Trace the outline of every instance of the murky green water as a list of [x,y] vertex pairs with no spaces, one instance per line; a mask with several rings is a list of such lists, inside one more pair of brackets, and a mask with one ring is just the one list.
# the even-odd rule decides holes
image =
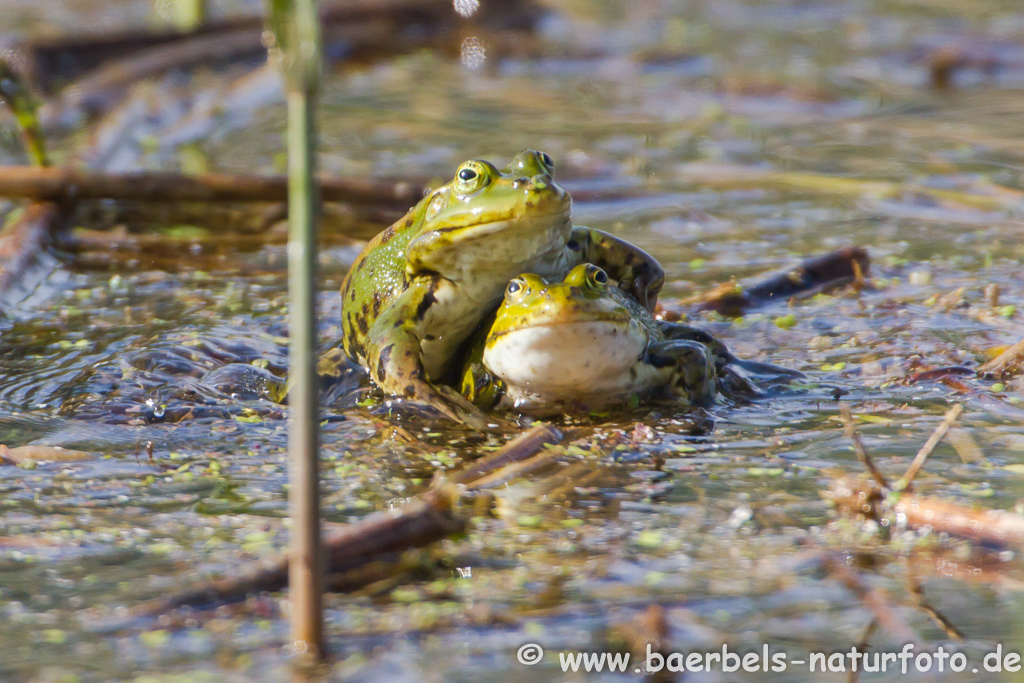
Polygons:
[[[1018,386],[964,379],[967,395],[941,383],[902,383],[917,368],[975,363],[988,348],[1024,337],[1020,235],[1024,198],[1004,192],[998,205],[979,207],[931,191],[1021,191],[1024,12],[1016,2],[881,1],[819,2],[566,2],[540,22],[537,49],[501,54],[494,37],[480,36],[490,55],[482,70],[469,71],[448,55],[424,51],[329,77],[320,118],[324,169],[338,174],[446,176],[468,156],[503,160],[526,146],[549,151],[568,187],[579,192],[574,219],[635,241],[661,259],[669,276],[663,301],[669,310],[688,310],[679,300],[730,278],[756,277],[847,243],[870,249],[876,287],[759,310],[737,321],[703,321],[739,354],[787,365],[842,389],[883,472],[898,477],[954,400],[966,402],[957,439],[939,446],[918,478],[918,491],[966,504],[1013,509],[1024,496],[1024,413]],[[334,681],[619,680],[611,674],[561,674],[555,652],[603,649],[650,604],[665,606],[669,650],[759,650],[763,642],[797,660],[810,651],[847,651],[860,641],[872,613],[819,562],[824,550],[846,555],[916,634],[919,650],[951,643],[907,590],[907,575],[919,576],[929,602],[963,632],[971,667],[961,675],[919,674],[909,680],[1002,680],[972,669],[994,645],[1024,651],[1020,614],[1024,567],[1012,552],[987,559],[983,573],[965,545],[919,542],[900,532],[889,542],[832,515],[821,495],[836,475],[862,473],[826,392],[716,412],[711,433],[693,438],[685,416],[643,412],[596,425],[559,464],[499,491],[499,518],[481,521],[469,536],[420,555],[417,571],[328,601]],[[287,358],[283,246],[246,239],[224,243],[171,225],[181,239],[176,248],[134,246],[72,254],[0,327],[0,443],[65,445],[105,454],[99,460],[0,470],[0,680],[278,681],[287,678],[286,625],[277,595],[211,614],[157,622],[128,619],[132,604],[274,554],[285,546],[285,426],[280,405],[221,393],[205,374],[230,363],[262,365],[280,375]],[[423,489],[432,472],[478,455],[461,433],[395,434],[382,417],[357,406],[354,390],[325,412],[323,480],[326,518],[339,523],[396,505]],[[144,125],[130,165],[274,172],[282,164],[284,107],[269,103],[244,120],[230,117],[183,148],[172,146],[159,121]],[[737,165],[895,183],[897,192],[882,195],[738,180]],[[4,28],[80,27],[98,4],[10,3]],[[335,242],[323,254],[323,339],[337,334],[339,282],[359,247]],[[927,54],[950,45],[976,58],[943,93],[928,88]],[[93,24],[145,23],[148,3],[108,3]],[[194,87],[213,94],[241,72],[203,70]],[[516,662],[516,650],[531,641],[549,651],[543,664],[528,668]],[[794,666],[770,680],[846,680]],[[897,651],[902,640],[883,628],[870,640],[875,651]],[[993,282],[1003,291],[993,307],[982,292]],[[686,680],[735,680],[719,671]],[[785,330],[774,321],[791,312],[797,324]],[[15,159],[13,137],[6,137],[4,157]],[[216,12],[240,10],[225,0]]]

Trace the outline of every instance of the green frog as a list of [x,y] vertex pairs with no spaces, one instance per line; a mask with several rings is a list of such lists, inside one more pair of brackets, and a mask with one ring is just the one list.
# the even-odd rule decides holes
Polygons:
[[342,282],[342,351],[368,371],[370,378],[388,394],[431,406],[445,416],[481,429],[488,423],[479,409],[442,381],[451,375],[464,342],[501,301],[508,282],[522,271],[560,280],[577,264],[588,261],[606,269],[641,305],[652,311],[665,276],[658,262],[642,250],[607,233],[571,225],[571,195],[554,181],[554,164],[547,153],[525,149],[502,171],[483,159],[461,163],[451,182],[430,192],[401,219],[367,244]]
[[731,397],[757,397],[766,393],[752,378],[789,381],[804,374],[774,365],[735,358],[721,342],[702,330],[683,324],[660,321],[620,288],[610,285],[607,273],[594,264],[579,264],[561,281],[549,282],[536,274],[523,274],[510,281],[492,324],[483,326],[475,338],[461,372],[461,393],[481,409],[512,409],[537,416],[600,409],[659,397],[687,406],[708,406],[715,402],[719,387]]

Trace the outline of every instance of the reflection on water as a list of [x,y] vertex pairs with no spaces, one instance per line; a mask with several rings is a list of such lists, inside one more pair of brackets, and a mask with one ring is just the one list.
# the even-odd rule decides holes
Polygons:
[[[505,159],[524,147],[545,149],[576,197],[575,220],[622,235],[658,256],[669,273],[663,303],[678,313],[693,292],[791,265],[800,257],[852,243],[870,248],[875,286],[756,311],[737,320],[697,319],[740,355],[784,364],[846,391],[866,445],[888,477],[898,476],[954,399],[967,404],[955,437],[939,446],[916,481],[920,492],[1012,510],[1024,496],[1024,432],[1018,386],[958,378],[959,385],[901,380],[920,369],[976,363],[993,347],[1024,337],[1020,242],[1024,15],[1017,2],[762,2],[562,2],[541,21],[535,45],[467,32],[462,53],[419,52],[329,77],[321,117],[324,169],[337,174],[446,177],[466,157]],[[284,258],[280,245],[189,240],[187,226],[174,226],[186,246],[177,251],[139,250],[124,257],[80,253],[0,327],[0,443],[64,445],[97,453],[95,460],[3,469],[0,527],[0,678],[18,680],[149,680],[284,680],[290,675],[281,649],[286,623],[274,598],[168,623],[131,621],[127,606],[273,553],[285,544],[285,420],[264,389],[286,369]],[[846,553],[868,583],[887,591],[893,612],[931,646],[948,639],[905,586],[908,574],[920,579],[928,601],[968,637],[963,651],[977,662],[995,642],[1020,651],[1020,562],[1012,553],[981,561],[962,545],[921,544],[898,530],[889,543],[853,524],[835,521],[820,495],[835,475],[863,471],[841,430],[836,404],[813,392],[805,398],[715,409],[713,433],[694,436],[690,420],[662,409],[590,421],[561,464],[500,490],[497,518],[482,520],[467,537],[422,554],[405,574],[328,603],[337,680],[522,680],[514,651],[526,641],[548,649],[601,649],[651,603],[663,603],[673,649],[758,649],[763,641],[790,652],[850,650],[872,616],[821,564],[825,549]],[[324,514],[338,523],[399,504],[425,487],[436,468],[453,468],[481,451],[466,435],[404,421],[397,426],[360,405],[359,388],[348,387],[324,424]],[[198,156],[213,169],[272,172],[281,166],[283,106],[267,105],[250,118],[224,117],[201,142],[171,158],[160,144],[143,145],[140,167],[178,165]],[[51,23],[77,29],[100,3],[82,0],[62,7],[9,0],[8,29]],[[333,246],[324,252],[324,342],[338,336],[338,283],[357,249]],[[146,22],[147,2],[118,2],[92,22]],[[215,94],[239,73],[201,70],[193,87]],[[944,91],[931,88],[937,57],[954,54]],[[883,628],[871,640],[877,650],[898,650],[897,638]],[[564,680],[550,653],[535,680]],[[213,14],[242,10],[223,0]],[[823,175],[863,182],[831,184]],[[805,680],[791,671],[773,680]]]

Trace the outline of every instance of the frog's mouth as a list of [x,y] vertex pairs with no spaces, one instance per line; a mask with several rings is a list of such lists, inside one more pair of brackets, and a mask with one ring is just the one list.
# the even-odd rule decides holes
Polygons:
[[603,381],[630,371],[645,352],[648,340],[645,329],[632,318],[625,322],[620,316],[608,315],[582,321],[557,322],[551,321],[504,331],[490,336],[484,354],[484,363],[496,375],[511,385],[554,397],[571,396],[591,387],[599,380]]
[[459,233],[459,241],[466,239],[476,239],[507,231],[514,227],[519,232],[532,229],[539,231],[561,226],[570,219],[570,208],[566,206],[558,210],[541,214],[519,215],[511,215],[506,218],[477,224],[454,225],[436,229],[434,232],[439,235],[454,233]]
[[563,247],[571,232],[570,211],[564,210],[539,215],[519,216],[472,225],[438,228],[418,237],[408,245],[407,263],[413,272],[425,269],[433,270],[452,280],[466,282],[484,279],[506,282],[512,277],[532,267],[538,259]]

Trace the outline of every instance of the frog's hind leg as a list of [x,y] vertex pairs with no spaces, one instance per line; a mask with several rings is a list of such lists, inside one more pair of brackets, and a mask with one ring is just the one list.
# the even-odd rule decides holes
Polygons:
[[664,283],[664,270],[655,258],[643,250],[628,242],[603,231],[579,226],[575,226],[572,231],[567,247],[577,253],[577,261],[573,265],[585,262],[592,263],[604,269],[610,277],[618,282],[621,289],[631,294],[635,300],[650,311],[654,311],[659,293]]
[[760,398],[768,396],[771,392],[761,385],[773,386],[808,379],[804,373],[770,363],[741,359],[728,350],[725,344],[704,330],[684,324],[659,321],[659,327],[666,339],[677,340],[687,340],[703,344],[709,348],[714,355],[720,388],[726,394],[735,398]]
[[716,372],[714,356],[707,346],[697,342],[686,340],[668,340],[650,344],[645,361],[660,372],[667,372],[668,379],[663,388],[664,393],[693,406],[709,406],[714,403],[716,396]]
[[479,430],[487,429],[488,421],[482,412],[452,388],[431,383],[422,362],[422,350],[417,324],[420,320],[421,303],[426,296],[421,287],[411,287],[376,319],[368,332],[364,348],[364,358],[371,380],[387,393],[414,402],[426,404],[448,418]]
[[728,349],[725,344],[704,330],[681,323],[658,321],[658,326],[665,340],[691,341],[699,343],[708,348],[714,357],[717,370],[721,371],[724,366],[731,362],[738,360]]

